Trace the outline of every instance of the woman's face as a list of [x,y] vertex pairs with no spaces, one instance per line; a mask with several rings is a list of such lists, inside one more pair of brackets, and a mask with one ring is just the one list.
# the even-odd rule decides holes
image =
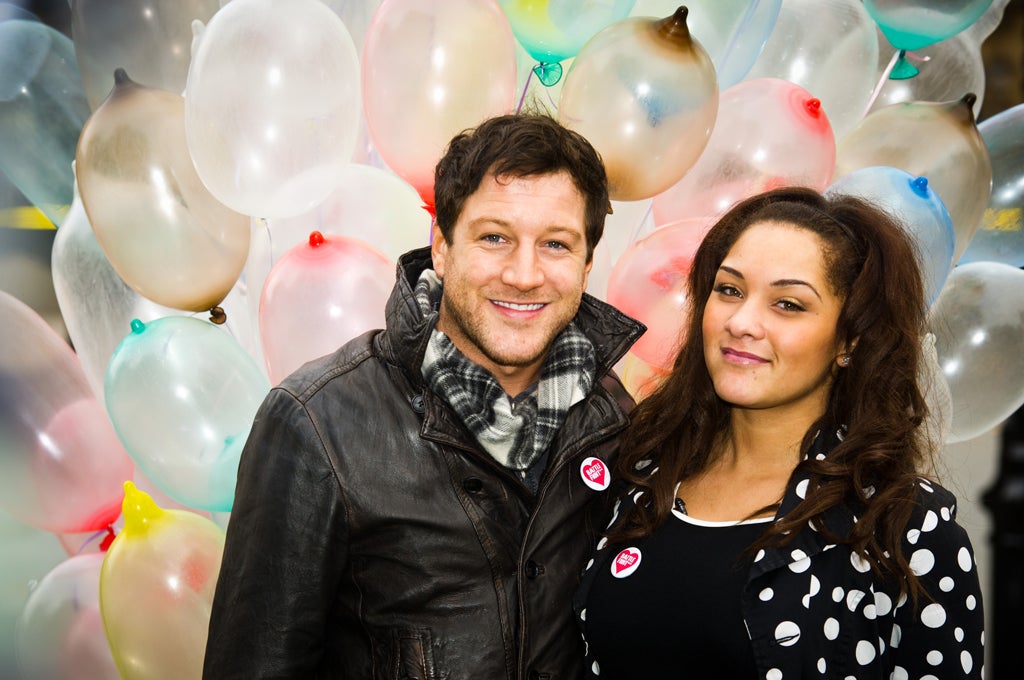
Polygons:
[[836,338],[836,325],[844,301],[833,293],[825,269],[824,242],[814,233],[787,222],[759,222],[750,226],[729,250],[719,269],[702,317],[705,360],[718,396],[737,409],[772,410],[777,414],[814,420],[824,412],[837,358],[845,350]]

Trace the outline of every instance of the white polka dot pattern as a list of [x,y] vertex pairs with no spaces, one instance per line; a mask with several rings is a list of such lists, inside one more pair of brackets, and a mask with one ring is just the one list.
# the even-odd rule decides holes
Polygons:
[[[913,515],[905,531],[904,556],[927,594],[913,603],[906,592],[872,570],[872,556],[853,553],[847,546],[829,543],[811,526],[804,526],[784,548],[761,549],[754,555],[743,610],[746,629],[759,665],[758,676],[769,680],[790,680],[794,678],[889,678],[893,680],[924,680],[928,678],[983,678],[983,637],[980,595],[974,558],[965,532],[955,521],[955,500],[944,488],[922,480],[917,498],[923,507]],[[804,479],[793,480],[783,507],[815,492]],[[591,679],[600,677],[600,650],[587,650]],[[620,549],[601,540],[603,564]],[[581,622],[585,622],[585,608],[576,609]],[[680,616],[708,614],[704,612],[680,612]]]

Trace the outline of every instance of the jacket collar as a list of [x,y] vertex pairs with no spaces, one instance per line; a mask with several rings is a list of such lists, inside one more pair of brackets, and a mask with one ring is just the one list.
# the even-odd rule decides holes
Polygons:
[[[398,262],[396,283],[385,308],[387,329],[382,340],[381,348],[388,360],[402,367],[415,385],[422,388],[423,382],[420,370],[430,333],[436,324],[438,314],[423,315],[415,298],[414,289],[422,271],[432,266],[430,247],[423,247],[402,255]],[[622,313],[612,306],[584,293],[580,308],[575,318],[578,327],[594,344],[596,364],[596,382],[604,377],[646,329],[644,325]]]
[[[812,556],[834,547],[810,522],[792,541],[778,548],[768,548],[756,555],[748,578],[753,579],[769,571],[783,567],[789,567],[795,571],[803,571],[803,560],[809,560]],[[798,471],[790,479],[775,520],[782,518],[808,495],[813,493],[808,475]],[[824,458],[843,438],[843,428],[825,427],[817,433],[807,454],[807,458]],[[857,520],[852,511],[844,506],[834,506],[825,513],[825,522],[832,532],[841,536],[846,535]]]

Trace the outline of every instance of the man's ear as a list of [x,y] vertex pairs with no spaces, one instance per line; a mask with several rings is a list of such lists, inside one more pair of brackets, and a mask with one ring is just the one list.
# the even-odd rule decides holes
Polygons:
[[431,252],[434,270],[439,278],[443,279],[444,273],[445,258],[447,253],[448,245],[440,229],[435,222],[431,230]]

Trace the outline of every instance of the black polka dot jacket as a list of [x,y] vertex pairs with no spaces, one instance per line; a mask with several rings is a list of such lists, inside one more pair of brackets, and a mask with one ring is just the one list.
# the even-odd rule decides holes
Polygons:
[[[915,604],[900,592],[898,585],[879,578],[862,558],[844,546],[830,543],[810,525],[785,547],[759,551],[752,564],[743,595],[742,609],[759,674],[762,680],[788,680],[804,678],[945,680],[982,677],[984,633],[981,595],[973,551],[967,533],[956,522],[956,498],[938,484],[921,479],[918,491],[919,505],[906,528],[903,546],[912,568],[928,594]],[[592,560],[588,563],[574,601],[577,620],[584,626],[587,593],[596,570],[609,568],[610,561],[623,547],[601,542]],[[783,516],[808,493],[808,480],[794,474],[777,516]],[[842,434],[818,434],[809,456],[825,456]],[[586,646],[587,677],[600,678],[600,651]],[[850,511],[835,508],[835,528],[857,521]],[[625,494],[616,505],[609,527],[627,504],[637,502],[633,492]],[[703,612],[680,612],[680,616],[703,616]]]

